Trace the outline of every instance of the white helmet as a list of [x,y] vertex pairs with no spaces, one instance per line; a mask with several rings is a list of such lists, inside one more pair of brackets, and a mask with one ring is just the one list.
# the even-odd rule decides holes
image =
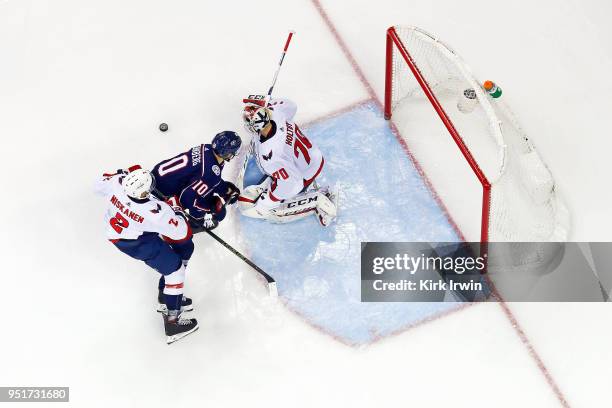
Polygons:
[[151,191],[154,187],[154,180],[152,175],[148,170],[138,169],[131,172],[123,179],[122,183],[125,193],[130,197],[137,199],[145,199],[149,197]]
[[270,112],[267,108],[259,106],[255,104],[248,104],[243,111],[243,119],[246,129],[252,132],[259,134],[264,127],[270,122]]

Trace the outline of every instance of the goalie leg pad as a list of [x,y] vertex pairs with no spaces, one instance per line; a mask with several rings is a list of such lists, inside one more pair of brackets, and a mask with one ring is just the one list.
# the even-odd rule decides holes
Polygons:
[[315,215],[323,226],[329,225],[335,218],[337,214],[337,193],[330,193],[327,187],[321,189],[311,190],[302,193],[291,199],[286,200],[268,214],[262,215],[255,210],[255,205],[257,198],[265,189],[268,184],[263,183],[257,186],[249,186],[244,189],[239,200],[241,214],[253,218],[259,218],[276,223],[284,223],[296,221],[311,215]]
[[330,193],[327,187],[321,189],[308,191],[297,196],[291,200],[289,200],[280,207],[274,210],[278,222],[288,222],[303,218],[311,214],[316,215],[322,226],[328,226],[335,218],[337,214],[337,193]]
[[329,192],[327,186],[326,188],[319,190],[320,197],[318,198],[316,211],[320,224],[325,227],[330,225],[335,219],[337,215],[337,208],[338,192],[336,191]]
[[317,210],[325,213],[333,217],[337,216],[337,211],[336,204],[327,195],[323,194],[319,194],[317,202]]

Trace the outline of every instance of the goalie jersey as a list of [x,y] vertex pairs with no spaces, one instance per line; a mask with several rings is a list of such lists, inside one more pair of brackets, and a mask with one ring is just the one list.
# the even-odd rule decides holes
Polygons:
[[293,120],[297,110],[296,104],[288,99],[272,99],[268,107],[271,112],[271,119],[272,127],[271,136],[264,138],[254,134],[253,141],[253,150],[258,166],[262,172],[272,177],[271,187],[268,191],[269,205],[295,196],[308,187],[321,172],[324,164],[324,160],[321,152],[302,132]]

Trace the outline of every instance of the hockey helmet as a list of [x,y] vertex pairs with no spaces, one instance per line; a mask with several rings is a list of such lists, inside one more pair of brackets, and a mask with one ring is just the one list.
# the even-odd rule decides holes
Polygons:
[[122,182],[123,187],[125,192],[129,197],[137,199],[147,199],[154,187],[154,179],[152,175],[149,171],[141,169],[136,169],[125,176]]
[[222,158],[226,161],[230,160],[237,155],[242,143],[240,136],[236,132],[230,131],[222,131],[214,136],[211,144],[214,153],[218,156]]

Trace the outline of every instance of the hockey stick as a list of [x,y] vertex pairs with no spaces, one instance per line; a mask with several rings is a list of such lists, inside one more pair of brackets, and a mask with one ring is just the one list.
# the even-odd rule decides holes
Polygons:
[[262,276],[263,276],[267,283],[270,295],[274,297],[278,296],[276,281],[268,274],[258,266],[213,232],[206,229],[202,230],[227,249],[247,264]]
[[278,67],[274,75],[272,83],[268,91],[267,97],[266,100],[266,107],[269,102],[275,85],[281,68],[286,54],[291,40],[293,36],[296,32],[292,30],[293,31],[290,31],[286,40],[281,56]]
[[[270,296],[276,297],[278,294],[277,287],[275,279],[237,250],[216,234],[209,230],[204,228],[194,228],[193,233],[205,232],[219,243],[260,274],[266,280]],[[152,194],[165,201],[169,199],[158,190],[154,188]],[[197,220],[188,213],[184,213],[189,219],[189,220],[197,222]]]

